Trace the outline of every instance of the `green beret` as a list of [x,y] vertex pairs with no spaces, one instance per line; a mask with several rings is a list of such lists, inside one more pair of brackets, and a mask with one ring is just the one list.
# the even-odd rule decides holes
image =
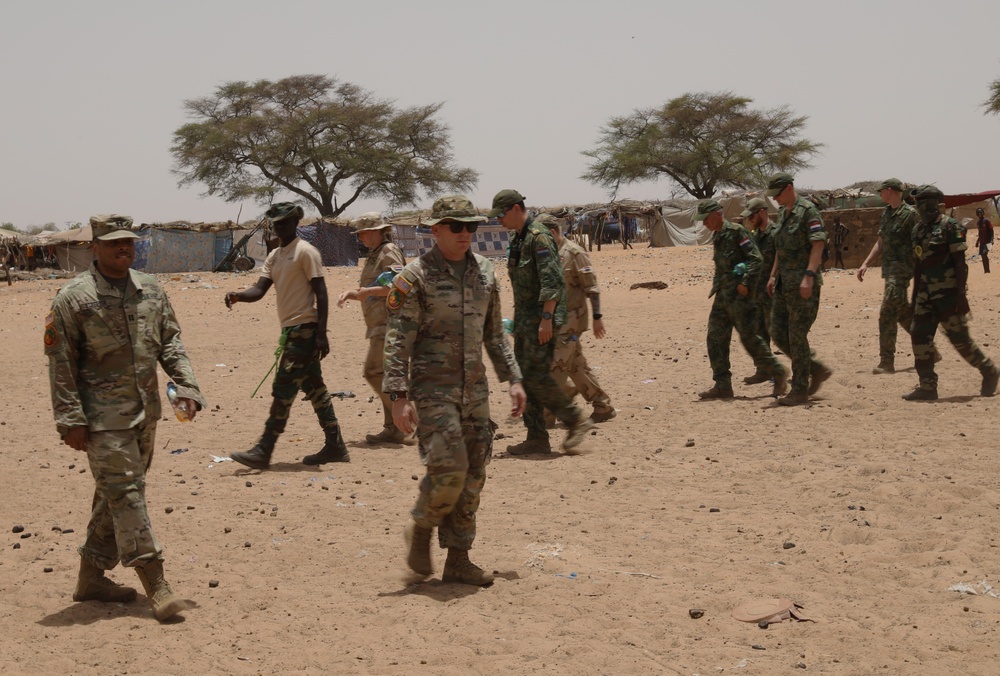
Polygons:
[[494,218],[498,216],[507,209],[515,205],[524,201],[525,197],[515,190],[511,189],[505,189],[497,193],[493,199],[492,204],[492,208],[488,214],[490,218]]

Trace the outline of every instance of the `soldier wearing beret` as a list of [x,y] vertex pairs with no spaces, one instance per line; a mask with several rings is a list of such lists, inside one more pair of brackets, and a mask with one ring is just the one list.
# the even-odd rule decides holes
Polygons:
[[118,564],[135,568],[158,621],[165,620],[194,605],[175,595],[164,577],[162,549],[152,533],[145,497],[145,477],[150,465],[161,408],[156,368],[158,363],[177,386],[179,400],[192,420],[205,403],[180,336],[180,328],[167,295],[154,276],[131,270],[137,237],[131,230],[132,218],[121,215],[101,215],[90,218],[95,259],[92,267],[65,285],[56,296],[44,330],[44,350],[49,359],[50,384],[56,425],[64,444],[86,453],[96,485],[86,542],[80,547],[81,565],[74,601],[130,602],[137,596],[134,589],[117,585],[103,574]]
[[239,292],[228,292],[225,297],[227,308],[238,302],[252,303],[261,300],[273,284],[277,293],[276,305],[282,332],[280,340],[280,361],[272,386],[272,403],[262,436],[249,451],[230,453],[232,459],[252,469],[265,470],[269,467],[276,442],[285,429],[290,408],[300,390],[311,403],[325,436],[325,444],[318,453],[303,457],[302,463],[316,465],[332,462],[350,462],[329,392],[322,377],[321,360],[330,353],[327,334],[328,298],[320,253],[314,246],[297,237],[297,226],[303,215],[303,209],[294,203],[282,202],[271,206],[265,214],[281,244],[268,255],[259,278],[254,286]]
[[919,387],[902,398],[912,401],[934,400],[938,397],[937,387],[938,379],[934,369],[935,353],[932,341],[939,325],[961,356],[982,373],[981,396],[992,396],[996,393],[1000,370],[970,337],[968,329],[969,305],[967,295],[968,267],[964,256],[967,248],[965,227],[953,219],[942,214],[939,206],[945,196],[933,185],[925,185],[910,191],[921,220],[913,232],[912,241],[915,261],[912,328],[911,333],[915,365],[919,378]]
[[505,189],[495,195],[489,217],[498,219],[503,227],[514,232],[510,245],[508,271],[514,295],[514,352],[524,377],[527,404],[524,415],[527,437],[526,441],[507,447],[510,455],[546,454],[551,452],[543,411],[548,410],[570,429],[562,445],[566,453],[574,453],[594,423],[559,386],[552,374],[556,329],[566,323],[566,298],[562,267],[554,239],[548,229],[534,221],[525,208],[523,196],[517,190]]
[[416,431],[421,459],[427,467],[412,514],[413,520],[406,530],[408,567],[422,580],[433,573],[429,542],[436,527],[440,546],[448,550],[442,578],[446,582],[485,586],[493,583],[493,576],[472,563],[468,556],[476,535],[476,517],[490,459],[495,426],[490,419],[489,392],[482,352],[484,346],[501,382],[510,381],[511,416],[520,416],[526,406],[520,371],[504,334],[498,286],[491,261],[470,251],[473,233],[485,219],[464,196],[447,196],[435,201],[429,221],[436,243],[432,249],[406,266],[395,278],[386,302],[389,314],[385,353],[383,389],[393,401],[393,419],[399,430],[408,435]]
[[724,219],[721,205],[714,198],[700,201],[694,220],[700,221],[712,232],[713,256],[715,270],[712,287],[709,296],[714,298],[708,321],[707,344],[714,384],[710,389],[699,393],[701,399],[728,399],[733,397],[730,364],[730,345],[734,327],[744,347],[753,359],[757,371],[774,380],[774,396],[779,396],[787,392],[787,372],[772,353],[768,343],[757,333],[759,308],[751,295],[751,289],[757,288],[757,280],[761,272],[762,257],[753,239],[745,228]]
[[369,252],[360,276],[359,288],[343,292],[336,303],[341,308],[348,300],[355,300],[361,303],[369,345],[363,368],[363,376],[381,400],[383,411],[383,429],[377,433],[365,435],[369,444],[414,444],[414,439],[403,435],[395,426],[392,417],[392,403],[382,389],[385,336],[387,328],[387,311],[385,299],[389,293],[391,281],[376,283],[381,278],[392,277],[401,272],[406,261],[402,250],[390,240],[391,227],[378,212],[369,212],[358,218],[352,225],[356,235]]
[[820,215],[815,205],[797,195],[793,177],[786,173],[779,173],[770,177],[766,194],[780,205],[774,239],[776,252],[767,289],[773,299],[772,320],[772,338],[779,349],[790,356],[792,363],[791,392],[777,402],[781,405],[792,406],[804,404],[832,374],[832,370],[817,359],[809,344],[808,334],[818,312],[822,282],[821,266],[823,249],[827,238]]
[[[913,316],[907,292],[914,269],[912,234],[920,220],[916,209],[903,201],[903,184],[898,178],[888,178],[879,185],[879,196],[886,205],[882,212],[878,236],[869,254],[857,271],[857,279],[862,282],[870,264],[880,255],[882,256],[882,276],[884,280],[884,293],[879,316],[879,339],[880,361],[872,371],[874,375],[895,373],[894,361],[896,348],[897,326],[902,327],[909,335]],[[939,361],[940,356],[934,353]]]
[[[766,289],[769,276],[775,257],[774,232],[778,225],[770,220],[767,201],[762,198],[753,198],[747,202],[745,209],[740,213],[744,224],[749,230],[762,257],[761,272],[758,276],[750,295],[758,306],[757,319],[757,332],[769,347],[771,343],[771,322],[772,300]],[[771,379],[770,375],[760,370],[744,378],[744,384],[755,384],[765,382]]]

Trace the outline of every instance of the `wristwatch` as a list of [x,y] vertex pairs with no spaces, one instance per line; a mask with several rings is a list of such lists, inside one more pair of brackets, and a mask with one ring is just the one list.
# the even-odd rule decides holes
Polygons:
[[542,315],[542,319],[545,320],[550,320],[554,317],[553,316],[551,312],[543,312]]
[[407,392],[403,391],[401,392],[393,392],[389,394],[390,400],[394,402],[400,399],[407,399]]
[[593,319],[596,320],[601,320],[603,316],[604,315],[600,313],[597,313],[593,314]]
[[811,270],[807,269],[804,271],[804,275],[810,277],[815,278],[816,274],[816,273]]

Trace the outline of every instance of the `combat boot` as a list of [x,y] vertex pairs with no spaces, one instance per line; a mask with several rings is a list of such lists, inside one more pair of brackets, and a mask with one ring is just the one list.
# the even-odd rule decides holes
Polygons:
[[989,397],[994,396],[998,387],[998,381],[1000,381],[1000,368],[992,364],[989,369],[983,371],[983,378],[981,388],[981,395]]
[[136,567],[136,571],[152,607],[156,619],[162,622],[183,611],[194,607],[194,602],[176,596],[164,578],[162,560],[153,560]]
[[136,597],[136,590],[116,583],[104,575],[104,570],[96,567],[81,559],[81,563],[77,585],[72,599],[77,602],[89,601],[114,602],[132,602]]
[[302,461],[304,465],[319,465],[334,462],[350,462],[350,457],[345,443],[343,439],[338,425],[332,428],[325,428],[325,444],[319,452],[315,454],[305,456]]
[[456,583],[479,586],[488,586],[492,584],[495,576],[486,572],[470,561],[467,549],[449,548],[442,578],[443,583]]
[[366,439],[367,443],[375,445],[386,444],[394,444],[413,445],[417,442],[412,435],[406,435],[393,424],[389,424],[384,427],[382,431],[376,434],[367,434]]
[[759,371],[754,374],[750,376],[744,378],[743,383],[749,385],[762,383],[767,381],[771,379],[771,376],[763,372]]
[[730,387],[716,385],[708,390],[704,391],[698,393],[698,397],[705,400],[716,399],[730,399],[734,397],[734,393],[731,387]]
[[778,400],[778,404],[782,406],[797,406],[807,404],[809,400],[808,394],[804,392],[800,392],[792,391],[786,396]]
[[909,401],[933,401],[938,399],[937,389],[927,389],[919,387],[910,393],[902,396],[902,399]]
[[873,375],[890,374],[895,374],[894,362],[892,361],[882,360],[872,371]]
[[563,442],[562,449],[568,454],[575,455],[580,453],[574,450],[585,440],[587,434],[593,427],[595,423],[590,417],[582,417],[576,424],[571,427],[569,432]]
[[595,423],[605,422],[616,417],[618,413],[617,409],[613,408],[599,411],[596,410],[591,414],[590,419]]
[[407,546],[407,566],[415,573],[425,578],[433,573],[430,548],[432,529],[419,526],[411,522],[405,529],[404,534]]
[[774,383],[772,390],[772,397],[777,398],[785,395],[788,391],[788,379],[789,375],[787,370],[783,368],[773,376]]
[[278,436],[266,430],[254,447],[247,451],[230,453],[231,459],[252,469],[263,470],[268,469],[270,462]]
[[546,439],[529,439],[519,443],[510,445],[506,449],[509,455],[517,456],[533,454],[547,454],[551,453],[551,449],[550,442]]
[[813,373],[810,382],[807,392],[808,395],[813,395],[817,393],[823,383],[831,377],[833,373],[832,370],[825,366],[821,366],[817,372]]

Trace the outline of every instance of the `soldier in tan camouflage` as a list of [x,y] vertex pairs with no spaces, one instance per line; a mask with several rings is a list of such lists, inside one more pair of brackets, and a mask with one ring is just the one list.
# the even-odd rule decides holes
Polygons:
[[581,337],[589,328],[587,301],[589,297],[593,316],[594,336],[599,339],[606,336],[600,302],[600,290],[588,254],[576,243],[561,234],[566,222],[550,214],[542,214],[535,221],[550,229],[557,246],[563,268],[567,300],[567,321],[557,332],[552,372],[561,388],[572,398],[578,393],[594,407],[590,418],[595,422],[604,422],[618,415],[607,394],[597,381],[582,352]]
[[430,224],[436,243],[432,250],[410,263],[395,279],[387,300],[389,315],[385,355],[383,389],[393,401],[393,420],[404,434],[418,433],[420,457],[427,469],[412,513],[413,521],[406,529],[408,567],[422,580],[433,573],[429,541],[436,526],[440,546],[448,550],[442,581],[484,586],[493,583],[493,576],[471,562],[468,553],[476,535],[476,516],[492,450],[494,425],[490,419],[488,384],[482,354],[484,346],[501,382],[510,381],[511,416],[520,416],[527,400],[521,384],[521,374],[503,330],[498,286],[491,261],[470,251],[472,235],[484,219],[465,196],[440,197],[433,206]]
[[194,604],[175,595],[163,575],[162,549],[152,532],[145,499],[145,478],[153,453],[156,427],[161,411],[156,368],[158,362],[177,386],[179,400],[192,420],[205,404],[180,337],[180,328],[165,292],[153,276],[129,269],[135,257],[135,235],[131,230],[132,218],[120,215],[101,215],[90,218],[95,258],[92,268],[66,284],[56,295],[44,331],[44,350],[49,359],[50,384],[56,425],[64,444],[86,453],[96,485],[86,542],[80,547],[81,565],[74,601],[130,602],[137,596],[134,589],[117,585],[103,574],[118,564],[135,568],[158,621],[166,620]]
[[402,250],[390,240],[391,227],[378,212],[369,212],[358,218],[352,226],[359,239],[370,251],[361,274],[359,288],[343,292],[336,303],[341,309],[348,300],[355,300],[361,303],[369,345],[363,369],[364,378],[382,401],[383,415],[383,429],[378,433],[365,435],[369,444],[415,444],[414,438],[404,435],[395,426],[392,419],[392,403],[382,390],[384,350],[387,325],[387,311],[385,299],[390,290],[391,279],[402,270],[406,261]]

